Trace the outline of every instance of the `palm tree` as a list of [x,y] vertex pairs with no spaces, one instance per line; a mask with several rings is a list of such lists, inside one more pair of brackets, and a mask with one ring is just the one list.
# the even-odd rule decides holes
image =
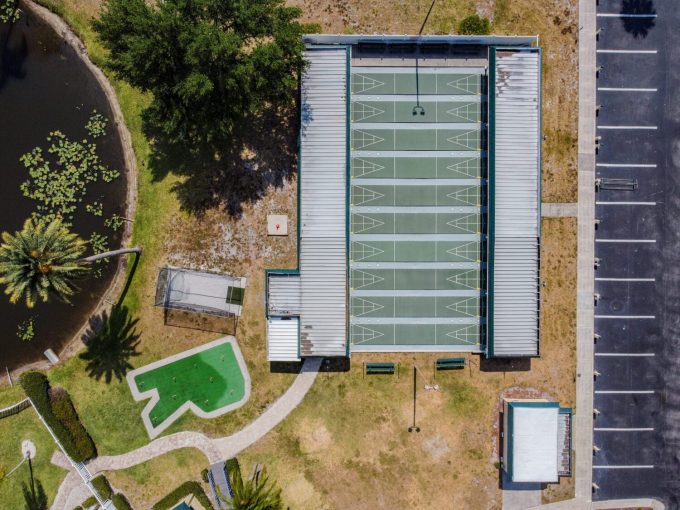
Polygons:
[[226,503],[229,510],[283,510],[283,504],[281,498],[281,490],[276,486],[274,482],[269,480],[264,469],[260,472],[255,474],[248,480],[244,481],[239,470],[233,470],[231,474],[231,483],[233,494],[231,499],[223,498]]
[[70,232],[60,219],[55,219],[49,223],[28,218],[25,222],[22,229],[13,235],[3,231],[0,247],[0,284],[6,284],[5,293],[10,296],[10,302],[15,303],[24,297],[27,308],[32,308],[39,299],[46,303],[51,294],[66,302],[74,293],[76,288],[73,282],[87,273],[92,262],[105,258],[133,252],[138,254],[142,252],[140,247],[117,250],[81,258],[88,244],[76,234]]
[[105,312],[100,316],[90,320],[90,330],[85,336],[89,338],[86,342],[86,351],[80,354],[79,358],[88,362],[86,368],[90,376],[98,380],[104,375],[106,383],[110,383],[114,374],[119,382],[132,367],[128,358],[139,355],[136,348],[139,343],[139,335],[135,329],[138,319],[130,318],[128,307],[116,305],[111,310],[110,315]]

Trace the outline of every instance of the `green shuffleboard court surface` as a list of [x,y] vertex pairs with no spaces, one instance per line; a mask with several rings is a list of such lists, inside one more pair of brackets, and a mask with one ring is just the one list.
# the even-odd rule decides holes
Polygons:
[[250,381],[240,352],[234,338],[218,340],[192,350],[186,351],[135,370],[128,374],[128,381],[136,400],[151,399],[143,411],[143,417],[152,437],[170,424],[186,410],[190,409],[199,416],[208,418],[217,416],[242,405],[249,398]]
[[484,70],[474,68],[420,67],[416,84],[416,70],[402,65],[393,67],[351,67],[350,128],[349,243],[350,343],[353,351],[427,350],[432,351],[479,351],[485,319],[482,265],[485,246],[485,166],[483,105],[486,99],[482,91]]

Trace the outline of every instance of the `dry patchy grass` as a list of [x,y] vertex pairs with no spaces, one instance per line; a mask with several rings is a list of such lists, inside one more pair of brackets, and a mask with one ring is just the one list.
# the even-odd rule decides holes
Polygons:
[[[477,356],[467,355],[470,365],[463,371],[440,372],[435,379],[442,391],[426,391],[423,386],[432,383],[434,354],[374,354],[354,355],[350,372],[321,374],[305,400],[282,425],[240,456],[246,471],[254,461],[266,465],[283,488],[286,503],[295,509],[346,508],[361,509],[398,508],[500,508],[501,502],[497,471],[500,398],[502,392],[520,396],[549,397],[571,407],[575,402],[575,304],[576,224],[574,219],[550,219],[543,222],[542,271],[542,333],[541,358],[531,360],[531,371],[513,371],[507,363],[486,363]],[[400,362],[400,376],[363,376],[362,362],[387,360]],[[573,494],[572,482],[566,479],[559,485],[551,486],[542,494],[546,501],[571,498]],[[418,367],[417,421],[421,428],[421,433],[407,433],[412,417],[412,368]]]

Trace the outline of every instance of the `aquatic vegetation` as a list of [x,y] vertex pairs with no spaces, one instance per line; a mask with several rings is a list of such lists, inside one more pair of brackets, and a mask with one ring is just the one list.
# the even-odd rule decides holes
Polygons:
[[[62,131],[52,131],[47,138],[48,146],[46,150],[38,146],[19,158],[29,173],[29,179],[20,185],[24,196],[38,202],[34,217],[50,220],[60,217],[67,226],[72,221],[80,203],[84,200],[89,184],[102,180],[108,184],[120,176],[120,172],[109,168],[100,160],[95,143],[87,139],[76,141],[69,139]],[[94,139],[105,134],[106,119],[99,113],[94,112],[86,126],[87,130]],[[99,201],[85,205],[86,210],[96,216],[103,216],[103,206]]]
[[111,217],[104,220],[105,226],[111,229],[116,232],[122,227],[124,223],[124,219],[119,215],[114,213]]
[[94,110],[93,110],[90,118],[85,126],[86,129],[91,137],[95,139],[105,135],[106,133],[106,127],[109,120],[101,114]]
[[20,12],[17,0],[0,0],[0,22],[7,23],[13,23],[17,21],[20,16]]
[[20,339],[24,341],[28,341],[32,340],[35,336],[35,325],[34,323],[36,316],[32,316],[24,321],[20,322],[17,326],[16,336]]
[[99,201],[95,201],[91,204],[86,204],[85,208],[87,212],[99,217],[103,216],[103,203]]

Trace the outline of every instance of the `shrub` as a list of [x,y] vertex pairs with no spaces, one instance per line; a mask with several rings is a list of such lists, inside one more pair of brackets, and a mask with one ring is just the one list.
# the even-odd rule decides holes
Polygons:
[[475,14],[476,15],[469,16],[465,18],[460,22],[458,32],[462,35],[486,35],[490,33],[490,23],[488,19],[484,17],[481,17]]
[[83,509],[88,509],[97,504],[98,503],[94,496],[91,496],[85,500],[81,505]]
[[80,421],[74,407],[68,394],[63,388],[53,388],[49,390],[49,394],[53,412],[57,419],[66,427],[74,441],[77,450],[87,459],[96,456],[95,444],[89,435]]
[[229,459],[225,462],[225,466],[228,473],[230,477],[233,473],[236,473],[238,477],[241,477],[241,472],[239,463],[237,458],[234,457]]
[[107,479],[102,475],[96,476],[91,482],[93,486],[100,496],[105,500],[112,499],[113,491]]
[[[38,412],[55,434],[70,457],[76,462],[82,462],[96,456],[96,450],[92,440],[80,422],[66,390],[56,398],[56,414],[53,408],[53,403],[50,397],[50,386],[47,378],[43,373],[30,371],[23,374],[20,379],[20,384]],[[62,422],[63,418],[67,423]]]
[[124,495],[120,493],[116,493],[112,498],[112,501],[117,510],[133,510],[130,504]]
[[201,471],[201,477],[205,484],[209,482],[208,472],[210,471],[206,468]]
[[180,500],[189,495],[192,494],[206,510],[214,510],[214,506],[207,496],[199,483],[195,481],[187,481],[178,487],[155,504],[152,508],[152,510],[169,510]]

